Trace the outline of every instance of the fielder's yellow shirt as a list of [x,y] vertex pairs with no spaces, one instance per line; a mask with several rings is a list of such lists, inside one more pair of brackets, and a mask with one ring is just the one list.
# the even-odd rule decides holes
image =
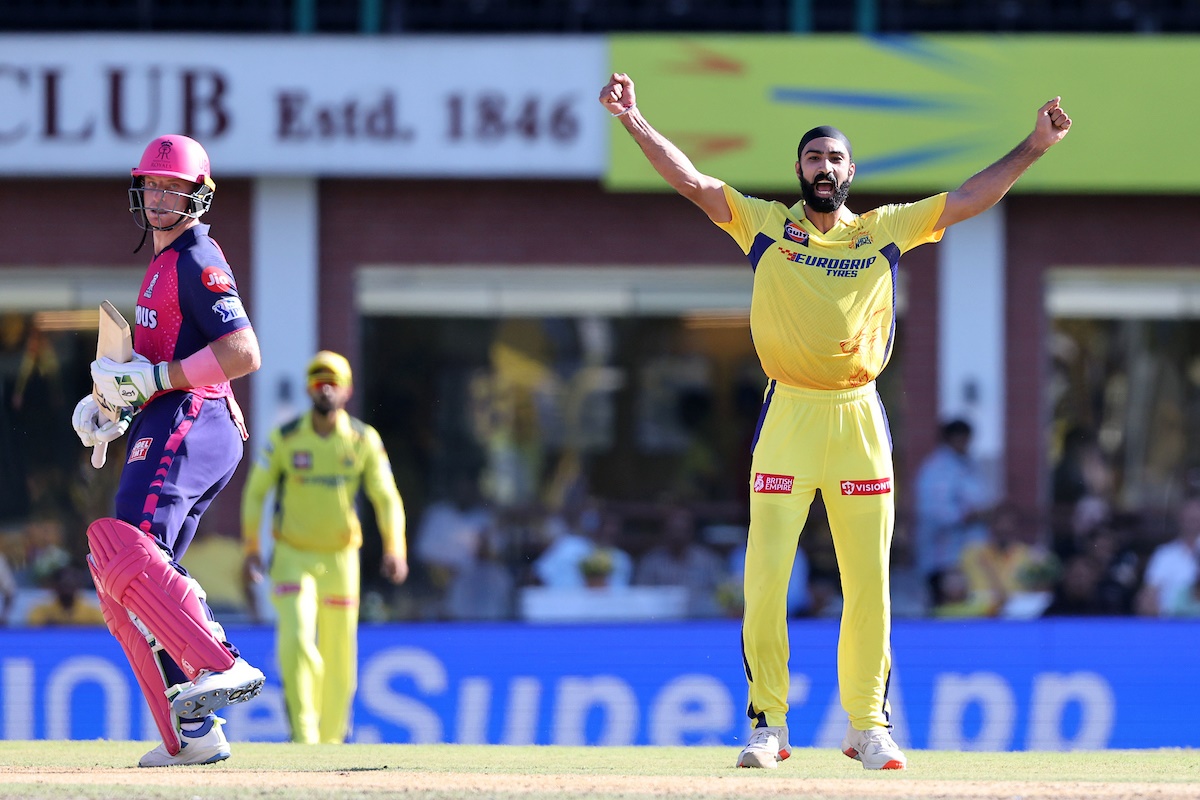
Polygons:
[[896,274],[901,254],[923,243],[940,241],[943,231],[932,231],[945,206],[945,192],[915,203],[886,205],[855,217],[850,223],[840,222],[823,234],[805,216],[802,201],[789,208],[781,203],[745,196],[727,185],[723,188],[733,217],[730,222],[717,225],[731,235],[747,255],[755,274],[751,310],[751,335],[765,373],[770,379],[801,388],[836,390],[862,386],[875,379],[890,359],[895,328]]
[[272,432],[268,445],[258,454],[244,489],[241,512],[244,549],[248,553],[258,553],[260,524],[265,497],[272,487],[276,490],[272,528],[274,538],[302,551],[328,553],[362,545],[362,531],[355,504],[360,485],[373,505],[385,552],[406,556],[405,513],[386,452],[376,429],[341,410],[330,436],[320,437],[313,429],[310,412]]

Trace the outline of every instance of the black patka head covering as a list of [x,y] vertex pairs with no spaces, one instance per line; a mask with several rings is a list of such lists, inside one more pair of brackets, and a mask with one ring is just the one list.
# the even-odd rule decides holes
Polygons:
[[833,138],[838,140],[844,144],[846,148],[848,156],[852,159],[852,149],[849,141],[845,134],[833,126],[819,126],[810,130],[804,134],[799,143],[797,150],[797,160],[802,160],[802,154],[806,145],[813,140],[819,138]]

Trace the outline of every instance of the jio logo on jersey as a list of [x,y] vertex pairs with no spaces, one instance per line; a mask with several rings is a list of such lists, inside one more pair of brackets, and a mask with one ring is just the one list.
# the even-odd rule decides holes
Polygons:
[[232,276],[218,267],[214,266],[209,266],[204,269],[201,274],[201,279],[205,288],[214,293],[223,294],[236,289],[236,285]]

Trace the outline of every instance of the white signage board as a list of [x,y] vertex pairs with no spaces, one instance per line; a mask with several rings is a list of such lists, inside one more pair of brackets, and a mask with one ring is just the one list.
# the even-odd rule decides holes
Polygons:
[[335,36],[23,35],[0,35],[0,175],[97,176],[129,171],[150,139],[166,133],[191,135],[207,147],[216,179],[229,175],[592,178],[602,175],[606,158],[606,115],[595,100],[607,76],[607,47],[602,36],[427,37]]

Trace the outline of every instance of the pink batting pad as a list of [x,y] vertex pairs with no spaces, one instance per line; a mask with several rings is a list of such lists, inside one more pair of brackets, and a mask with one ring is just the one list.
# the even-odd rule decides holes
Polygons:
[[233,666],[234,657],[209,628],[205,606],[193,589],[193,583],[177,572],[153,538],[125,522],[111,518],[102,518],[90,524],[87,533],[98,586],[116,602],[133,613],[147,627],[167,653],[192,681],[203,671],[225,671]]

